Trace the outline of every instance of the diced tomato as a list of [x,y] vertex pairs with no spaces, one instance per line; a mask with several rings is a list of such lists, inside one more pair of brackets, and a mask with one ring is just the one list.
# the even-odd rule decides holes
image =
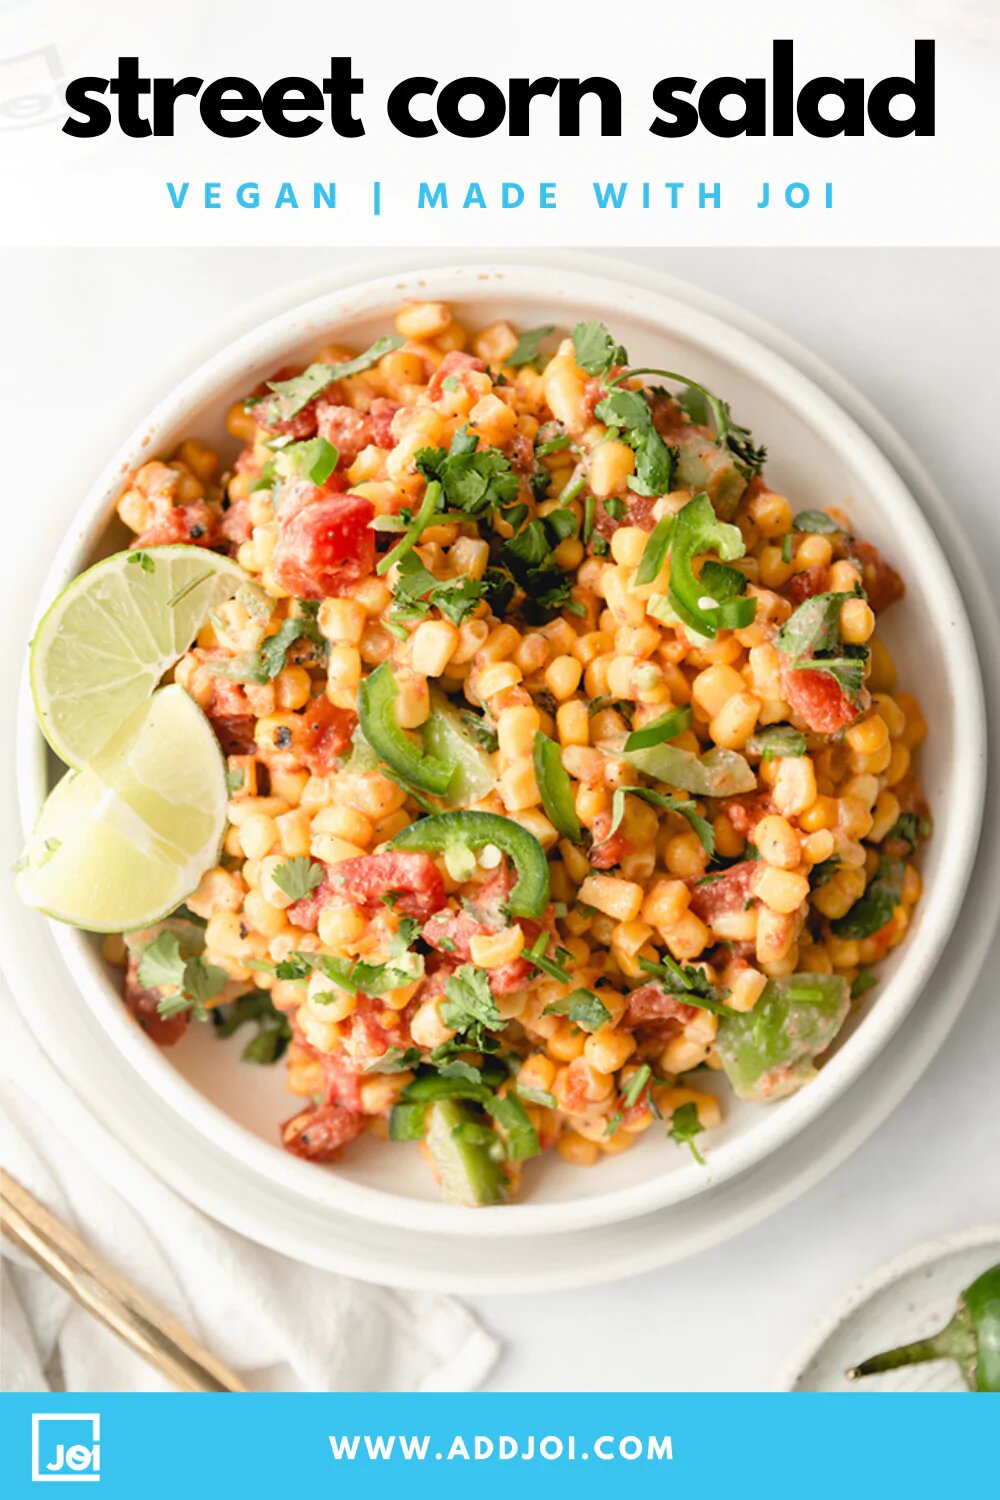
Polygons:
[[594,532],[608,541],[620,526],[627,525],[651,532],[655,524],[654,506],[656,502],[653,497],[641,496],[628,491],[621,499],[626,508],[626,516],[620,520],[614,518],[607,511],[603,500],[597,502],[595,513]]
[[317,423],[318,433],[336,448],[338,453],[338,467],[348,469],[362,449],[371,443],[373,437],[372,424],[367,414],[349,406],[336,404],[332,401],[322,400],[317,404]]
[[375,537],[369,526],[375,511],[368,500],[356,495],[326,494],[319,489],[312,501],[289,513],[284,502],[279,511],[279,535],[273,558],[274,575],[280,586],[298,598],[319,599],[344,593],[349,586],[372,573],[375,559]]
[[719,800],[720,808],[735,829],[745,837],[751,836],[758,822],[764,817],[777,811],[769,792],[761,791]]
[[862,541],[855,541],[852,550],[862,569],[864,586],[872,609],[877,613],[905,595],[905,585],[900,575],[884,560],[876,546]]
[[745,909],[761,867],[760,862],[748,860],[735,864],[722,873],[694,886],[691,892],[690,909],[703,921],[710,925],[715,917]]
[[466,385],[465,377],[473,371],[482,372],[486,367],[482,359],[454,349],[446,354],[427,385],[427,398],[432,401],[437,399],[442,393],[444,380],[453,376]]
[[[471,940],[474,936],[498,932],[506,923],[500,908],[508,897],[513,884],[513,878],[505,861],[468,904],[468,908],[458,912],[447,909],[437,912],[426,922],[421,935],[429,945],[441,953],[449,964],[455,968],[471,959]],[[511,993],[527,986],[535,969],[527,959],[519,957],[489,972],[490,987],[495,996]],[[525,935],[525,946],[530,946],[542,929],[537,922],[521,922]]]
[[249,540],[253,529],[250,517],[250,502],[248,498],[242,498],[230,504],[228,509],[223,513],[220,525],[221,534],[230,545],[230,550],[235,553],[238,547]]
[[420,853],[386,853],[349,859],[327,868],[322,884],[307,897],[288,906],[286,915],[292,923],[307,930],[315,930],[321,910],[332,902],[340,902],[361,908],[371,914],[379,910],[385,896],[395,895],[394,910],[404,916],[426,919],[445,905],[446,897],[444,879],[428,854]]
[[621,860],[634,851],[634,846],[619,826],[613,835],[609,833],[612,817],[610,810],[597,814],[593,829],[594,842],[588,856],[590,865],[594,868],[604,870],[616,866]]
[[624,1021],[627,1026],[642,1026],[674,1021],[684,1025],[695,1018],[698,1012],[697,1008],[687,1004],[666,989],[662,983],[655,980],[631,992],[627,998]]
[[815,733],[834,734],[857,718],[861,710],[850,701],[835,678],[828,672],[811,668],[794,669],[783,663],[781,670],[782,692],[793,713]]
[[[390,1034],[364,1006],[378,1006],[381,1010],[381,1002],[361,997],[357,1010],[340,1026],[344,1035],[342,1056],[345,1068],[357,1075],[363,1074],[369,1066],[383,1056],[391,1045],[407,1045],[410,1039],[408,1026],[402,1024]],[[400,1020],[406,1020],[404,1012]]]
[[326,1161],[334,1159],[341,1148],[357,1138],[364,1126],[364,1117],[359,1114],[336,1103],[328,1103],[318,1106],[311,1106],[284,1123],[281,1128],[282,1144],[290,1153],[309,1160]]
[[335,867],[335,877],[341,894],[353,905],[377,910],[382,903],[382,896],[392,894],[397,897],[392,908],[401,915],[425,920],[445,904],[446,895],[443,877],[429,854],[417,852],[370,855],[343,861]]
[[185,505],[169,506],[156,506],[153,519],[148,527],[135,538],[135,548],[143,548],[181,543],[209,547],[217,541],[217,517],[205,500],[198,500]]
[[306,1044],[307,1048],[318,1060],[323,1075],[325,1103],[335,1103],[346,1109],[360,1112],[361,1103],[358,1071],[349,1066],[342,1051],[322,1053]]
[[470,912],[465,910],[457,912],[447,908],[436,913],[425,923],[421,936],[428,945],[452,959],[468,962],[471,956],[470,943],[472,937],[490,930]]
[[[243,686],[221,675],[211,674],[211,693],[205,710],[225,755],[244,755],[254,753],[256,748],[254,735],[255,717]],[[196,648],[194,654],[200,662],[208,665],[227,660],[227,654],[220,648]]]
[[390,449],[396,445],[397,440],[393,433],[392,425],[396,412],[401,409],[400,404],[384,397],[377,397],[372,403],[369,414],[372,431],[372,440],[379,448]]
[[784,597],[797,606],[807,599],[825,591],[828,587],[829,571],[825,565],[815,565],[795,574],[788,580],[782,591]]
[[351,710],[334,706],[324,695],[311,699],[299,717],[301,725],[293,732],[292,749],[299,760],[313,775],[329,775],[336,767],[338,759],[348,749],[357,720],[356,714]]
[[178,1042],[188,1028],[189,1016],[186,1012],[167,1017],[161,1017],[157,1008],[162,997],[159,991],[145,988],[138,981],[138,956],[133,956],[129,962],[125,977],[124,996],[126,1007],[141,1027],[158,1046],[170,1046]]

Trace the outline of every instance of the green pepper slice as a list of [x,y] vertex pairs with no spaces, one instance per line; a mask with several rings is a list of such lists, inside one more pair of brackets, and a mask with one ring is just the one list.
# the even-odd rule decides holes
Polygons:
[[676,516],[670,544],[669,602],[683,623],[711,640],[720,628],[740,629],[751,623],[756,614],[756,600],[732,593],[733,583],[726,580],[732,569],[720,570],[717,563],[703,580],[695,576],[692,565],[695,555],[714,550],[725,563],[744,556],[745,544],[737,527],[719,520],[707,495],[701,493],[685,505]]
[[562,763],[560,749],[556,743],[540,731],[536,731],[533,743],[533,762],[537,786],[546,814],[559,832],[575,843],[580,843],[582,835],[575,808],[570,779]]
[[751,1012],[730,1012],[721,1019],[715,1045],[733,1089],[742,1100],[773,1099],[791,1093],[816,1076],[815,1060],[833,1041],[847,1015],[850,1002],[847,981],[839,976],[804,973],[770,980]]
[[513,861],[518,878],[506,904],[514,916],[540,917],[550,899],[550,876],[546,854],[536,837],[511,819],[498,814],[474,810],[460,810],[435,814],[422,818],[405,828],[388,846],[390,850],[409,850],[425,852],[459,853],[464,850],[479,850],[489,844],[495,845]]
[[358,692],[358,714],[364,737],[381,760],[407,784],[440,797],[444,795],[454,774],[454,767],[426,753],[422,745],[408,735],[398,723],[395,710],[398,689],[388,662],[384,662],[361,683]]

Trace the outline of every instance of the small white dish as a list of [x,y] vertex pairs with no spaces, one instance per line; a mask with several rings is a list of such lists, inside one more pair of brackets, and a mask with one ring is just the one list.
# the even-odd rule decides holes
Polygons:
[[1000,1263],[1000,1227],[999,1223],[947,1235],[918,1245],[861,1279],[815,1326],[782,1375],[779,1388],[788,1391],[857,1393],[966,1391],[957,1367],[952,1361],[937,1361],[908,1367],[850,1382],[844,1373],[869,1355],[934,1334],[951,1320],[959,1294],[985,1270]]
[[[814,1083],[797,1095],[766,1108],[728,1103],[726,1125],[713,1135],[707,1170],[649,1134],[636,1150],[586,1173],[555,1159],[533,1164],[526,1199],[508,1207],[470,1212],[439,1202],[427,1173],[409,1150],[366,1143],[332,1170],[301,1163],[276,1146],[276,1123],[294,1107],[279,1078],[251,1077],[206,1035],[196,1033],[178,1050],[160,1052],[130,1022],[92,939],[54,924],[53,937],[88,1006],[113,1043],[122,1067],[135,1070],[177,1116],[237,1165],[320,1210],[429,1234],[478,1239],[555,1235],[643,1216],[716,1188],[768,1160],[841,1098],[890,1044],[941,954],[958,918],[978,842],[986,767],[983,700],[975,649],[962,598],[934,534],[895,470],[852,417],[792,364],[729,320],[704,311],[696,293],[620,266],[599,273],[561,266],[542,256],[502,266],[424,267],[329,291],[256,326],[191,372],[117,455],[83,503],[77,524],[58,552],[42,596],[45,603],[87,562],[101,544],[124,469],[169,447],[187,433],[222,441],[224,412],[237,397],[294,355],[307,356],[333,332],[362,345],[387,327],[393,308],[408,297],[443,297],[478,323],[505,315],[527,327],[552,317],[568,325],[578,317],[602,317],[640,360],[685,369],[730,399],[735,412],[771,445],[770,481],[792,495],[797,509],[844,502],[862,533],[887,551],[908,582],[909,595],[887,630],[904,682],[917,686],[934,732],[922,755],[922,775],[939,828],[924,861],[925,894],[907,942],[891,956],[873,998],[857,1013]],[[18,774],[22,821],[30,825],[48,784],[43,749],[25,693],[18,724]]]

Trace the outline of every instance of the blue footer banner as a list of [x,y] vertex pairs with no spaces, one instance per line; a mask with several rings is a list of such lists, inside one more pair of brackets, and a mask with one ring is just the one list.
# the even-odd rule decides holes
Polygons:
[[958,1494],[966,1483],[996,1485],[998,1406],[953,1395],[884,1396],[871,1400],[816,1395],[536,1394],[467,1395],[8,1395],[0,1399],[0,1492],[9,1500],[37,1493],[37,1484],[88,1483],[92,1500],[148,1500],[239,1496],[241,1500],[273,1500],[284,1495],[447,1497],[540,1496],[606,1497],[636,1484],[646,1493],[728,1492],[746,1497],[786,1495],[859,1496]]

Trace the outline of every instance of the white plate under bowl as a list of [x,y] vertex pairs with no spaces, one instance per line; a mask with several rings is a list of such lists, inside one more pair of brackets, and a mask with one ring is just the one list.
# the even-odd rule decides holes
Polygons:
[[1000,1224],[992,1224],[934,1239],[905,1252],[858,1282],[817,1324],[791,1362],[780,1383],[781,1390],[853,1393],[966,1391],[966,1387],[953,1361],[937,1361],[903,1368],[854,1382],[846,1380],[845,1371],[875,1353],[934,1334],[952,1318],[959,1294],[984,1271],[1000,1263]]
[[[796,509],[844,503],[861,533],[885,549],[907,579],[908,597],[890,616],[886,635],[906,684],[917,687],[934,732],[922,753],[921,772],[939,831],[924,860],[925,893],[907,940],[883,966],[880,986],[852,1019],[814,1084],[766,1109],[728,1101],[726,1123],[713,1136],[706,1171],[650,1132],[631,1153],[583,1174],[554,1155],[530,1166],[522,1202],[472,1213],[436,1201],[436,1190],[411,1148],[363,1143],[332,1170],[300,1162],[275,1145],[277,1121],[290,1109],[279,1078],[251,1074],[198,1028],[180,1048],[160,1052],[129,1020],[93,940],[53,923],[55,940],[87,1004],[115,1046],[121,1070],[135,1070],[181,1120],[234,1162],[316,1209],[425,1233],[478,1239],[559,1234],[645,1215],[719,1187],[766,1160],[823,1114],[883,1054],[935,965],[959,915],[979,835],[986,761],[982,692],[972,635],[959,591],[933,532],[896,471],[858,424],[814,382],[730,318],[708,314],[689,290],[617,265],[595,275],[539,257],[538,262],[411,269],[351,287],[339,285],[259,326],[257,310],[244,336],[194,369],[116,456],[81,508],[77,524],[56,556],[41,602],[49,600],[99,549],[125,468],[171,446],[190,432],[227,447],[222,418],[232,401],[289,358],[309,356],[331,333],[362,345],[387,327],[394,307],[409,296],[443,297],[472,323],[506,316],[525,327],[553,317],[568,325],[578,317],[602,317],[626,343],[637,361],[684,369],[731,400],[735,412],[771,445],[770,482],[792,496]],[[18,728],[18,771],[22,818],[30,824],[47,785],[45,757],[25,693]]]

